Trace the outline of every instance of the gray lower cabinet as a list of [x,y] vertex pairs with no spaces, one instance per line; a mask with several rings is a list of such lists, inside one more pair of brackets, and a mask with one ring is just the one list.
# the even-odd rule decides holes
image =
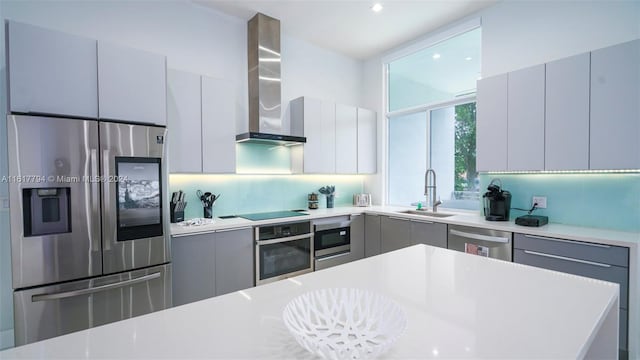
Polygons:
[[352,260],[353,261],[361,259],[365,257],[365,214],[358,214],[356,215],[351,215],[350,235]]
[[226,231],[222,230],[215,233],[215,280],[216,296],[252,287],[254,286],[254,242],[252,232],[252,227],[236,229]]
[[447,225],[442,223],[429,222],[425,221],[415,221],[411,220],[411,244],[424,244],[438,247],[447,248]]
[[365,225],[365,257],[369,257],[381,254],[381,216],[373,214],[366,214],[364,219]]
[[207,234],[172,237],[172,294],[174,307],[180,305],[204,299],[215,296],[215,233],[209,233]]
[[413,245],[411,235],[411,227],[410,221],[406,219],[387,216],[381,216],[381,252],[384,253]]
[[628,302],[629,262],[629,248],[599,244],[521,234],[514,234],[514,262],[562,272],[616,283],[620,284],[620,326],[619,347],[621,351],[621,358],[626,357],[627,345]]
[[222,230],[212,233],[176,237],[172,238],[173,298],[173,304],[176,306],[220,295],[254,286],[254,253],[252,228],[239,228],[241,229]]

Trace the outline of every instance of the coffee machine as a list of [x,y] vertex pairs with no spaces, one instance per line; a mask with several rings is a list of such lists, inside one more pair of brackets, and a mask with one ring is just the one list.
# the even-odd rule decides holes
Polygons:
[[[511,202],[511,195],[509,191],[502,190],[502,183],[500,179],[492,179],[487,189],[488,190],[483,196],[485,219],[489,221],[508,221],[509,217]],[[495,184],[499,182],[500,185]]]

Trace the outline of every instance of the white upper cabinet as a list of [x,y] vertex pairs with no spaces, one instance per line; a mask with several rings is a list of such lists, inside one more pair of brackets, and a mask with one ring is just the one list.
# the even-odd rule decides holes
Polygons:
[[103,119],[129,121],[162,125],[166,125],[166,57],[136,49],[99,41],[98,46],[98,83],[99,117]]
[[589,168],[589,97],[590,75],[590,52],[552,62],[546,64],[545,128],[545,170],[585,170]]
[[169,172],[174,173],[202,173],[202,132],[201,109],[201,75],[169,69],[167,73],[167,101],[169,138]]
[[[291,101],[291,114],[292,120],[302,124],[304,137],[306,137],[306,142],[303,146],[302,151],[302,159],[298,159],[298,164],[293,164],[294,172],[315,173],[329,174],[335,173],[336,169],[335,157],[336,155],[336,122],[335,103],[307,97],[301,97]],[[293,118],[303,117],[302,121]]]
[[590,142],[590,169],[640,169],[640,39],[591,52],[591,119]]
[[508,97],[507,101],[508,115],[508,142],[507,169],[515,171],[526,170],[544,170],[544,131],[545,115],[544,109],[545,93],[545,64],[536,66],[508,73]]
[[477,82],[477,118],[476,125],[477,137],[476,141],[477,149],[477,167],[478,171],[507,171],[507,74],[499,75],[482,79]]
[[9,102],[9,112],[51,114],[89,118],[98,118],[97,69],[96,41],[77,36],[12,21],[8,21],[7,31]]
[[358,171],[358,152],[357,139],[358,135],[357,126],[357,107],[340,104],[336,104],[335,109],[335,125],[336,133],[335,137],[336,141],[335,154],[336,159],[335,161],[336,173],[341,174],[356,174]]
[[359,174],[371,174],[376,173],[377,169],[377,123],[376,112],[367,109],[359,108],[357,110],[357,169]]
[[236,104],[235,91],[232,83],[226,80],[202,76],[201,80],[202,92],[202,156],[204,173],[236,173],[236,121],[235,108]]

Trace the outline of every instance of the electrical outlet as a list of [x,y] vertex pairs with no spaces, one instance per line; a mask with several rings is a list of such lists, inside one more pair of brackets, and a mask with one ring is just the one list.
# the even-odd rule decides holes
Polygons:
[[537,203],[537,208],[541,208],[542,209],[547,208],[547,198],[544,196],[533,196],[532,202],[532,206]]

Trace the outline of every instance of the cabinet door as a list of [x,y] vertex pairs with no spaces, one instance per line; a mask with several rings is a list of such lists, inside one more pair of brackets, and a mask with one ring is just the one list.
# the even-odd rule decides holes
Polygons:
[[591,52],[591,117],[590,140],[590,169],[640,169],[640,39]]
[[477,149],[477,171],[507,171],[507,74],[495,76],[483,79],[477,82],[477,114],[476,127],[477,135],[476,139]]
[[381,216],[370,214],[366,214],[365,217],[365,257],[368,257],[378,255],[381,253]]
[[544,170],[544,132],[545,114],[544,110],[545,92],[545,64],[508,73],[508,96],[507,100],[508,114],[508,141],[507,164],[508,170]]
[[244,228],[225,231],[217,231],[215,242],[215,274],[216,296],[240,290],[249,288],[254,286],[254,256],[253,235],[252,228]]
[[98,118],[98,98],[96,41],[80,37],[8,20],[7,31],[7,49],[9,97],[9,112],[51,114],[92,118]]
[[98,41],[98,82],[99,118],[104,119],[130,121],[162,125],[166,125],[166,57],[140,50]]
[[316,173],[331,174],[335,172],[335,103],[306,97],[301,100],[303,109],[301,113],[304,118],[303,122],[304,126],[304,135],[307,139],[303,149],[303,173]]
[[546,80],[544,137],[545,159],[544,164],[546,170],[583,170],[589,168],[589,115],[590,53],[585,53],[546,64]]
[[381,252],[384,253],[413,245],[411,237],[411,225],[409,220],[391,217],[382,216],[381,221]]
[[418,244],[424,244],[443,248],[447,248],[447,225],[440,223],[417,221],[411,221],[411,242],[413,245]]
[[235,109],[236,104],[235,93],[232,83],[226,80],[202,76],[202,86],[202,157],[204,173],[236,173],[236,145],[235,138],[236,132]]
[[365,215],[351,215],[350,235],[351,247],[351,253],[350,260],[353,261],[361,259],[365,257]]
[[354,174],[358,171],[357,167],[358,163],[357,154],[358,150],[357,141],[357,108],[352,106],[336,104],[335,109],[335,172],[341,174]]
[[357,110],[357,172],[360,174],[373,174],[377,172],[377,129],[376,112],[367,109],[359,108]]
[[169,136],[169,172],[174,173],[202,173],[202,167],[201,95],[200,82],[200,75],[169,69],[167,73],[167,84],[168,90],[167,101]]
[[216,295],[215,272],[215,245],[214,232],[209,234],[193,235],[177,237],[172,237],[172,293],[174,306],[180,305],[212,297]]

